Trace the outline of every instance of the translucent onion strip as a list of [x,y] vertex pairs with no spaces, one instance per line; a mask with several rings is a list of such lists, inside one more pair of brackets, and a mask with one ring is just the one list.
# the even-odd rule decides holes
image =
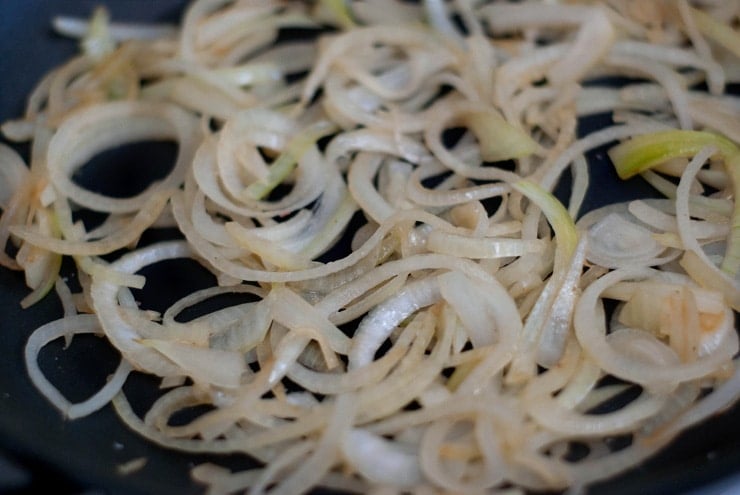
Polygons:
[[[47,159],[50,180],[61,194],[74,199],[76,203],[94,210],[115,213],[126,213],[141,210],[153,187],[159,190],[171,190],[181,184],[194,152],[199,130],[196,119],[177,107],[162,104],[125,102],[107,104],[81,111],[66,121],[57,131],[49,144]],[[148,190],[131,198],[121,199],[111,198],[83,189],[71,180],[71,174],[97,153],[111,147],[144,139],[157,140],[175,140],[178,144],[178,154],[175,165],[167,177]]]
[[73,419],[86,416],[102,408],[119,392],[132,368],[126,359],[122,359],[114,374],[110,377],[105,386],[98,390],[94,395],[82,402],[72,403],[66,398],[50,383],[41,370],[38,364],[38,355],[43,347],[50,342],[61,337],[87,333],[102,334],[97,318],[93,315],[78,315],[65,317],[38,328],[30,337],[25,348],[25,359],[26,367],[30,377],[34,384],[42,393],[66,418]]

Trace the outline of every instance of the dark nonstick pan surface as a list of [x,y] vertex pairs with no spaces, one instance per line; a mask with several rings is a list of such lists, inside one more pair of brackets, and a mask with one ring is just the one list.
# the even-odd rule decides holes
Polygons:
[[[128,430],[108,407],[85,418],[67,422],[30,384],[22,358],[24,344],[33,329],[61,315],[61,308],[53,294],[26,311],[18,303],[28,293],[21,273],[0,269],[0,493],[31,493],[43,487],[54,487],[57,494],[90,493],[125,494],[200,494],[203,488],[189,479],[189,470],[196,464],[208,460],[224,463],[234,468],[248,466],[249,460],[235,457],[223,458],[189,455],[154,446]],[[601,495],[637,493],[646,494],[740,494],[740,405],[683,434],[667,451],[627,474],[592,487],[590,493]],[[98,1],[3,0],[0,6],[0,121],[21,115],[28,93],[43,74],[77,52],[76,42],[54,35],[50,20],[57,14],[89,16]],[[40,363],[58,388],[78,401],[96,390],[117,364],[117,356],[101,338],[80,336],[66,352],[53,344],[41,354]],[[620,182],[606,161],[604,150],[596,150],[589,157],[598,191],[587,198],[587,210],[606,203],[644,196],[650,190],[640,179]],[[166,278],[140,295],[152,309],[164,305],[191,290],[211,283],[208,275],[194,266],[187,270],[162,263],[158,275]],[[186,0],[105,0],[114,20],[179,22]],[[166,147],[147,150],[136,147],[106,159],[121,163],[172,159],[175,151]],[[145,376],[132,375],[125,388],[133,403],[148,403],[157,382]],[[122,475],[117,470],[121,464],[146,456],[146,465],[134,474]],[[592,129],[609,121],[596,118],[581,123],[583,129]],[[93,172],[85,181],[95,182],[101,178]]]

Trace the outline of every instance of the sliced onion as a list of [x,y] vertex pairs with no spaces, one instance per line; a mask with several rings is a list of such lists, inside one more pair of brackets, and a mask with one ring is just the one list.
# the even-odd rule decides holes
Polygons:
[[[50,142],[47,159],[50,179],[59,192],[74,199],[77,204],[99,211],[121,213],[133,212],[142,208],[153,187],[157,190],[168,190],[180,185],[193,154],[198,132],[197,122],[195,118],[176,107],[162,104],[121,102],[104,105],[77,113],[62,125]],[[71,175],[90,158],[97,153],[110,147],[143,139],[175,139],[178,143],[178,154],[175,165],[167,177],[149,189],[131,198],[121,199],[107,197],[84,189],[72,182]]]
[[[209,454],[244,453],[261,466],[233,472],[206,462],[192,471],[209,492],[294,493],[321,487],[352,492],[491,492],[578,490],[634,467],[666,446],[680,432],[737,401],[737,329],[740,228],[737,98],[728,93],[740,73],[733,55],[733,2],[609,2],[607,6],[528,2],[425,1],[417,6],[388,0],[296,2],[197,0],[187,7],[180,27],[119,25],[99,10],[90,21],[63,19],[56,23],[66,34],[82,38],[82,53],[43,77],[28,99],[24,118],[1,125],[7,139],[30,142],[29,165],[0,144],[1,265],[22,270],[31,291],[21,304],[35,303],[55,287],[66,316],[31,333],[25,356],[33,384],[69,418],[89,414],[110,401],[123,423],[149,441],[171,449]],[[89,400],[72,405],[38,369],[37,356],[46,342],[78,333],[101,334],[123,355],[111,381]],[[115,197],[82,187],[76,177],[98,153],[141,140],[173,141],[179,148],[172,170],[133,197]],[[157,312],[135,300],[150,264],[191,257],[213,275],[215,286],[197,290]],[[606,149],[622,179],[639,173],[664,199],[615,204],[584,212],[599,196],[599,174],[586,162]],[[161,392],[149,407],[136,414],[120,388],[131,369],[158,376]],[[615,125],[593,131],[579,117],[609,113]],[[107,214],[102,223],[87,227],[87,210]],[[651,79],[614,88],[610,81],[636,77]],[[629,437],[630,446],[615,451],[611,437]],[[80,286],[64,283],[68,265]],[[570,455],[575,444],[588,451],[579,459]]]
[[72,403],[57,390],[48,380],[38,365],[38,355],[42,347],[54,340],[61,337],[76,334],[85,333],[102,334],[97,318],[93,315],[68,316],[39,327],[30,337],[25,348],[25,357],[26,367],[30,377],[34,384],[39,390],[66,418],[73,419],[86,416],[104,407],[119,392],[132,368],[125,359],[122,359],[115,372],[104,386],[92,396],[84,401],[76,403]]

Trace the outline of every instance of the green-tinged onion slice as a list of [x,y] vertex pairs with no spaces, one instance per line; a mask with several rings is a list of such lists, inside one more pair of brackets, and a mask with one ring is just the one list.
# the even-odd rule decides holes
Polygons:
[[703,131],[669,130],[634,137],[610,149],[608,153],[620,178],[627,179],[653,167],[674,158],[683,157],[691,157],[707,146],[716,146],[718,154],[727,156],[737,153],[737,147],[733,142],[718,134]]

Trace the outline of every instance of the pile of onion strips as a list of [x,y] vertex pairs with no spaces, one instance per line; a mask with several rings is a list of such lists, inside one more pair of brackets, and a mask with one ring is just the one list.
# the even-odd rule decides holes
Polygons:
[[[80,41],[80,53],[47,74],[31,92],[24,115],[1,126],[5,140],[31,144],[29,159],[0,143],[0,264],[23,272],[30,291],[21,304],[29,307],[51,293],[60,298],[65,316],[34,331],[26,346],[27,371],[39,391],[68,419],[80,418],[111,404],[126,425],[160,446],[190,452],[245,455],[254,460],[254,469],[233,472],[214,463],[197,465],[191,475],[211,493],[293,494],[321,486],[352,493],[521,493],[545,490],[583,491],[588,485],[631,469],[665,447],[682,431],[733,405],[740,395],[735,314],[740,308],[740,118],[740,3],[732,0],[479,1],[324,0],[313,2],[254,0],[198,0],[188,6],[179,26],[119,24],[101,7],[88,19],[56,18],[55,29]],[[103,335],[120,354],[120,363],[103,388],[83,402],[73,403],[51,384],[37,362],[45,344],[86,333]],[[86,163],[102,152],[140,141],[176,142],[176,159],[165,175],[132,197],[114,197],[82,186],[77,176]],[[195,260],[214,275],[214,286],[194,291],[161,313],[139,305],[134,293],[148,282],[141,270],[174,258]],[[586,197],[601,194],[585,155],[605,148],[619,178],[647,182],[656,192],[650,197],[586,210]],[[160,377],[162,394],[144,415],[137,414],[122,389],[132,371]],[[223,295],[240,296],[239,302],[186,318],[187,311]],[[144,232],[175,228],[177,239],[140,244]],[[609,126],[584,133],[578,122],[595,115],[610,115]],[[103,219],[94,225],[81,219],[87,211]],[[74,265],[74,285],[61,267]],[[172,418],[190,410],[187,422]]]

